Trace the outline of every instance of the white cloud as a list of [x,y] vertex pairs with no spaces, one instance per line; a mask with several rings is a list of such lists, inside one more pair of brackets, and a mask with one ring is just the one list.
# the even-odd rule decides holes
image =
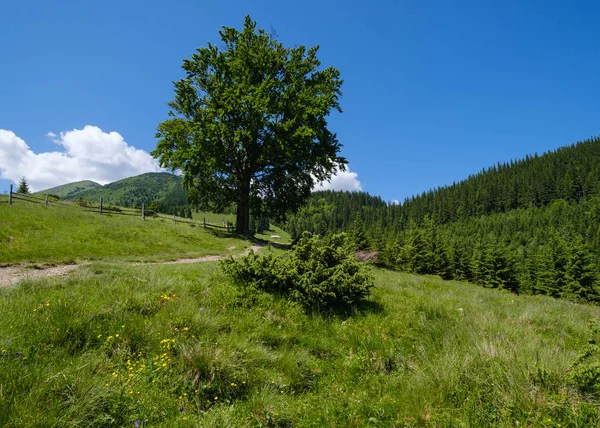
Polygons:
[[350,171],[349,167],[347,167],[346,171],[337,171],[328,182],[326,181],[317,183],[313,189],[314,191],[323,190],[352,191],[362,191],[362,186],[358,178],[358,174]]
[[393,201],[392,199],[391,205],[400,205],[400,201],[396,199],[394,199]]
[[0,129],[0,177],[16,182],[25,175],[32,190],[40,190],[74,181],[92,180],[102,184],[147,172],[161,171],[156,160],[146,152],[129,145],[118,132],[105,133],[98,127],[86,125],[83,129],[61,132],[59,136],[51,132],[45,134],[54,139],[55,143],[63,147],[62,151],[34,153],[25,142],[11,131]]

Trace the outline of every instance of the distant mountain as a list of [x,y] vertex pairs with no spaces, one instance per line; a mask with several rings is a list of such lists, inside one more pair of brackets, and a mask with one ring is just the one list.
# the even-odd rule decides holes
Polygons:
[[85,180],[81,181],[70,183],[36,192],[36,194],[40,194],[43,195],[47,194],[59,196],[62,199],[67,199],[75,197],[79,193],[89,189],[98,188],[103,186],[93,181]]
[[64,199],[76,200],[81,199],[91,202],[97,202],[102,198],[104,204],[116,205],[128,207],[139,206],[144,202],[147,206],[154,205],[155,209],[162,207],[184,206],[188,204],[188,194],[183,188],[181,177],[168,173],[148,173],[137,176],[131,177],[102,186],[87,189],[68,196]]

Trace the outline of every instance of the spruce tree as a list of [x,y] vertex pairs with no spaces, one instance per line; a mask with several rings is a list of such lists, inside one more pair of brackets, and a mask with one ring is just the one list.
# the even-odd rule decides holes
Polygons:
[[597,285],[598,281],[597,273],[592,254],[588,251],[580,237],[577,237],[570,242],[565,271],[566,283],[564,289],[560,292],[561,297],[577,301],[595,301],[598,297]]
[[31,192],[27,181],[25,177],[24,178],[23,176],[18,185],[17,193],[28,194],[32,193]]
[[360,251],[369,249],[370,247],[369,239],[367,237],[365,224],[363,220],[361,215],[359,214],[355,219],[350,227],[349,233],[352,244],[356,250]]

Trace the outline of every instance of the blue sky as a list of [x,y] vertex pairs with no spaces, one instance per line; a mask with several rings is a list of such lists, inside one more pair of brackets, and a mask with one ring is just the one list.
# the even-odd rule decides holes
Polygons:
[[596,2],[513,1],[495,2],[467,1],[386,1],[224,2],[174,1],[71,1],[55,2],[25,1],[3,3],[0,9],[0,139],[0,192],[21,175],[29,176],[36,187],[92,177],[105,182],[154,168],[145,153],[154,149],[156,125],[167,117],[167,102],[173,97],[172,81],[182,77],[181,62],[208,41],[218,42],[218,30],[223,25],[241,28],[245,14],[250,14],[260,28],[275,29],[284,45],[320,45],[321,63],[339,68],[344,79],[342,105],[345,113],[332,116],[329,124],[344,146],[341,153],[348,158],[353,176],[342,177],[339,186],[361,185],[364,190],[390,201],[463,179],[494,163],[543,152],[600,134],[600,78],[600,31],[596,30],[600,7]]

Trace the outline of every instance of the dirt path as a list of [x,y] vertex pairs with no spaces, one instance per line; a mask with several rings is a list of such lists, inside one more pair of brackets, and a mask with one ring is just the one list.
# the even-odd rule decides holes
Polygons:
[[28,278],[35,278],[51,276],[62,276],[74,271],[80,266],[78,265],[61,265],[44,268],[32,267],[20,265],[15,266],[1,267],[0,270],[0,287],[7,286],[11,286],[15,285],[22,280]]
[[[13,286],[22,280],[29,278],[35,278],[57,276],[65,276],[79,268],[82,264],[70,264],[68,265],[60,265],[48,267],[44,267],[23,265],[0,267],[0,287]],[[178,259],[174,261],[158,262],[145,262],[127,263],[131,265],[151,265],[174,264],[185,264],[224,260],[231,255],[210,255],[194,258]],[[241,253],[233,255],[236,257],[241,257],[247,255],[251,250],[256,252],[262,247],[257,245],[253,245]],[[235,248],[229,247],[229,252]]]
[[[231,255],[211,255],[194,258],[190,258],[178,259],[173,261],[159,262],[147,262],[131,263],[131,265],[136,265],[173,264],[185,264],[202,262],[217,261],[223,260],[229,257]],[[251,250],[256,252],[262,247],[257,245],[253,245],[241,253],[233,255],[235,257],[242,257],[248,254]],[[231,247],[227,249],[230,251],[236,247]]]

